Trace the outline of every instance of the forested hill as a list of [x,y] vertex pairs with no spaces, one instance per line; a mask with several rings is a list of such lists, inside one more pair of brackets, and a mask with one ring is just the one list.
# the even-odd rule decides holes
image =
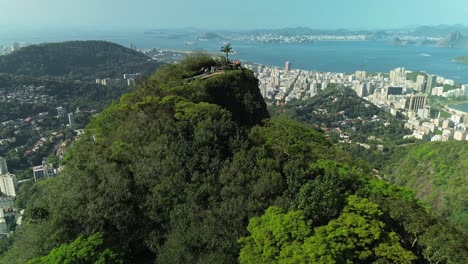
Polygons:
[[440,143],[435,142],[411,145],[404,147],[398,148],[382,169],[386,178],[399,185],[410,187],[414,190],[418,198],[433,210],[453,223],[461,226],[468,231],[468,188],[467,184],[468,176],[468,142],[464,141],[458,142],[452,141]]
[[2,263],[293,263],[468,263],[467,236],[445,221],[426,212],[408,191],[375,179],[367,170],[354,162],[350,156],[326,140],[323,134],[309,125],[285,118],[270,118],[253,73],[245,69],[227,69],[223,72],[197,78],[197,72],[203,67],[220,65],[209,56],[195,55],[178,64],[162,68],[132,93],[125,95],[93,120],[80,140],[75,143],[67,154],[64,171],[57,177],[41,181],[27,189],[20,190],[18,203],[26,208],[23,224],[14,237],[14,243],[0,259]]
[[6,73],[23,75],[40,76],[47,75],[72,77],[77,79],[87,77],[105,78],[109,77],[113,78],[117,77],[121,78],[123,73],[132,73],[139,72],[147,74],[153,73],[159,64],[154,61],[149,61],[149,57],[141,53],[110,42],[100,41],[68,41],[70,42],[52,43],[48,43],[37,45],[33,45],[22,48],[14,52],[0,57],[0,73]]
[[[273,116],[281,116],[291,118],[306,123],[327,131],[327,134],[333,143],[342,142],[341,147],[352,153],[355,158],[361,158],[372,164],[375,168],[380,169],[383,162],[388,158],[389,150],[393,146],[407,142],[402,138],[411,132],[404,128],[404,122],[401,118],[393,116],[389,113],[378,107],[372,103],[358,96],[351,88],[338,86],[333,88],[328,88],[310,99],[285,105],[271,107],[270,110]],[[369,145],[368,149],[361,146],[362,144]]]

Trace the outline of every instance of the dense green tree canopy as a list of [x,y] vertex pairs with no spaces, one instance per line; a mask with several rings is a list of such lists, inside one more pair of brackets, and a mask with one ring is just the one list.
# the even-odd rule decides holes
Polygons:
[[[419,224],[430,231],[440,223],[439,218],[432,218],[415,201],[411,193],[375,179],[347,154],[328,142],[322,134],[309,125],[284,118],[270,118],[253,73],[245,69],[232,70],[204,79],[196,79],[198,70],[215,62],[208,56],[196,55],[176,65],[171,65],[159,71],[133,92],[124,96],[92,120],[84,136],[72,146],[64,162],[66,168],[60,176],[42,182],[33,189],[35,198],[22,202],[31,213],[25,216],[25,224],[17,234],[13,245],[0,261],[7,263],[18,263],[49,254],[53,248],[66,248],[80,236],[88,237],[100,232],[106,237],[105,244],[118,249],[126,263],[237,263],[242,248],[254,252],[240,255],[252,260],[268,263],[276,255],[303,260],[311,257],[337,261],[385,260],[405,262],[416,257],[421,262],[438,255],[448,260],[465,258],[462,243],[451,250],[442,245],[435,247],[425,240],[440,234],[435,232],[428,234],[411,228],[421,222],[415,217],[401,222],[397,219],[402,206],[388,207],[389,201],[415,208],[414,212],[433,220]],[[462,242],[467,238],[449,227],[446,238]],[[415,236],[419,239],[412,245]]]
[[321,226],[312,230],[310,223],[306,221],[302,211],[293,211],[286,214],[276,207],[270,207],[261,218],[252,218],[247,229],[252,235],[238,240],[243,246],[241,250],[239,259],[240,263],[367,263],[382,261],[394,263],[412,263],[416,258],[411,252],[403,248],[396,233],[385,231],[385,224],[379,219],[383,213],[376,204],[371,203],[366,199],[352,195],[347,198],[347,203],[341,215],[335,220],[330,221],[326,226]]
[[30,260],[27,264],[68,264],[91,263],[97,264],[116,263],[123,263],[119,258],[118,254],[109,249],[104,249],[103,246],[104,240],[102,234],[98,233],[88,238],[85,238],[81,236],[71,243],[62,245],[58,248],[52,250],[48,255]]
[[467,184],[468,172],[468,142],[464,141],[459,142],[454,141],[450,142],[435,142],[411,145],[397,149],[391,159],[386,162],[383,171],[387,179],[396,184],[409,187],[414,190],[416,196],[434,211],[451,222],[460,226],[468,231],[468,188]]

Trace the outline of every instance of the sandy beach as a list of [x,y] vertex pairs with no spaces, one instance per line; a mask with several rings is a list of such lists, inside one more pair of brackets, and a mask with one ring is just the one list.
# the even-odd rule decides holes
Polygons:
[[[463,111],[449,107],[449,105],[445,105],[445,109],[448,109],[446,110],[452,113],[463,115],[468,114],[468,112]],[[464,104],[468,103],[468,101],[466,101],[462,102],[453,104],[452,105]]]

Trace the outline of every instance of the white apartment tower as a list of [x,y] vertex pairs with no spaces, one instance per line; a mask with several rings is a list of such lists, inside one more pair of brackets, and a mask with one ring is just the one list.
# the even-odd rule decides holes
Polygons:
[[0,157],[0,191],[7,196],[16,197],[18,188],[17,180],[15,175],[8,172],[8,169],[6,161],[7,160],[2,157]]

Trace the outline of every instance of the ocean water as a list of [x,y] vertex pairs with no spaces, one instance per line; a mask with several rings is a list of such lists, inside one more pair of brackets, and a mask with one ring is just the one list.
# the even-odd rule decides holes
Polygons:
[[[237,53],[230,57],[268,65],[283,67],[285,60],[289,60],[293,68],[312,70],[349,73],[358,70],[364,70],[370,72],[387,72],[398,67],[404,67],[409,70],[416,70],[439,75],[456,81],[460,83],[468,83],[468,65],[456,63],[452,60],[461,55],[468,54],[468,49],[444,48],[429,46],[395,46],[386,41],[323,41],[310,44],[265,44],[242,41],[230,41]],[[14,41],[38,43],[45,42],[53,42],[69,40],[108,40],[128,47],[132,43],[141,48],[156,48],[186,50],[201,50],[209,52],[218,52],[223,43],[219,41],[197,41],[197,33],[187,34],[173,34],[169,32],[160,34],[144,34],[144,31],[87,31],[83,30],[65,31],[0,32],[0,45],[11,45]],[[184,45],[186,41],[196,42],[198,45],[190,46]]]
[[457,110],[462,111],[466,113],[468,113],[468,103],[463,103],[465,104],[449,105],[449,107]]

